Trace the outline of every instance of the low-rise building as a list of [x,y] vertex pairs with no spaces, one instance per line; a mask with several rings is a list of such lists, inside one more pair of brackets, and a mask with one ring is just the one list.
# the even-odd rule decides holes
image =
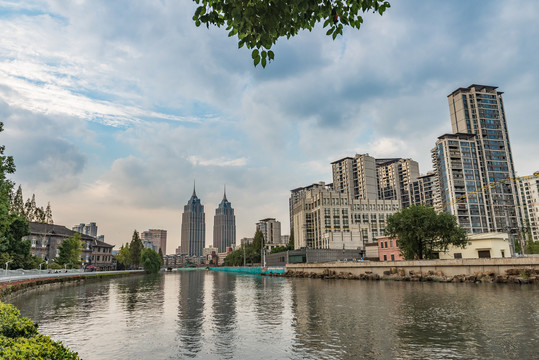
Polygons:
[[[29,222],[30,235],[23,237],[23,239],[27,239],[31,241],[31,246],[30,251],[32,255],[42,258],[48,263],[52,263],[59,254],[59,247],[65,239],[75,236],[77,232],[69,229],[61,225],[49,224],[33,222]],[[82,245],[82,249],[81,258],[83,267],[91,265],[104,270],[109,270],[113,268],[112,250],[113,246],[100,241],[90,235],[80,234]],[[95,260],[99,257],[99,261]]]
[[439,259],[454,259],[497,258],[511,257],[510,246],[510,238],[507,233],[495,232],[491,232],[489,233],[485,233],[468,235],[468,242],[465,248],[461,248],[450,246],[446,252],[439,252]]
[[93,243],[92,254],[92,265],[103,271],[106,270],[115,270],[114,256],[112,254],[112,250],[114,246],[97,240]]
[[398,247],[398,240],[393,238],[387,237],[379,237],[377,240],[379,261],[400,261],[404,260]]

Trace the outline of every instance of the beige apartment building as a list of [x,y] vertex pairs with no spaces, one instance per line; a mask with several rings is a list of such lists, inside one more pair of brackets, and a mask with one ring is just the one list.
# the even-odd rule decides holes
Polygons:
[[389,159],[376,159],[377,168],[378,190],[378,198],[384,200],[398,200],[403,209],[413,204],[413,200],[411,191],[412,185],[419,177],[419,166],[417,162],[411,159],[395,158]]
[[352,199],[378,199],[378,187],[376,169],[376,160],[368,154],[357,154],[353,157],[348,157],[332,162],[333,184],[333,189],[340,192],[347,192]]
[[157,229],[150,229],[140,233],[140,237],[142,241],[149,241],[153,243],[157,249],[157,253],[161,249],[163,255],[167,254],[166,253],[167,235],[167,230]]
[[518,178],[518,185],[520,201],[521,204],[520,211],[523,221],[523,234],[526,241],[531,238],[534,241],[539,241],[539,171],[531,175]]
[[399,210],[399,203],[395,200],[361,199],[350,199],[348,193],[334,190],[330,185],[321,182],[304,188],[303,191],[295,191],[301,195],[292,208],[293,217],[294,241],[295,249],[306,247],[313,249],[365,249],[365,244],[375,241],[376,237],[384,234],[386,221],[389,216]]

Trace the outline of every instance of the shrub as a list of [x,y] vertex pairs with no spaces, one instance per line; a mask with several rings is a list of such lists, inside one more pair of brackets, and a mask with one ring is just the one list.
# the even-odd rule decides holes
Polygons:
[[0,303],[0,336],[11,338],[22,337],[30,337],[38,334],[37,330],[38,326],[32,320],[20,316],[20,311],[12,305]]
[[20,311],[12,305],[0,302],[0,358],[9,360],[14,359],[79,359],[78,354],[69,350],[60,342],[55,341],[44,335],[39,334],[37,330],[38,325],[31,320],[27,318],[20,316]]
[[64,267],[58,264],[53,262],[54,263],[49,264],[48,268],[54,270],[64,269]]

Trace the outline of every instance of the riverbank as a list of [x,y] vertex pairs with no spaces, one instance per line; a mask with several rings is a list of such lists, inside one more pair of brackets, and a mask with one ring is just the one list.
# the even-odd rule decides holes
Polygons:
[[376,262],[343,263],[305,264],[290,264],[286,266],[285,277],[293,277],[331,279],[417,281],[456,282],[485,282],[529,284],[539,284],[539,258],[535,257],[528,258],[476,259],[439,260]]
[[96,272],[68,274],[61,274],[39,275],[27,277],[23,279],[13,278],[2,279],[0,283],[0,299],[15,292],[38,286],[58,283],[79,282],[84,282],[90,280],[94,280],[113,277],[126,276],[137,274],[143,274],[144,270],[133,270],[131,271]]
[[283,275],[285,272],[285,267],[269,267],[263,268],[259,266],[249,267],[243,267],[239,266],[233,267],[221,266],[223,267],[208,267],[212,271],[220,271],[224,272],[243,273],[261,275]]

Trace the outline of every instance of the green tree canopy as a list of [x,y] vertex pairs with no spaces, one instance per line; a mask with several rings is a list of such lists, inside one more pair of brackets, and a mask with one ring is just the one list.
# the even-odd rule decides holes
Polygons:
[[163,263],[162,257],[160,258],[158,253],[152,249],[146,248],[142,250],[141,258],[140,262],[146,272],[150,274],[153,273],[158,273]]
[[79,233],[75,233],[75,235],[66,239],[62,241],[61,245],[58,247],[59,255],[55,261],[57,263],[60,265],[77,265],[81,263],[82,245],[81,236]]
[[387,221],[386,231],[386,235],[398,238],[398,245],[404,258],[408,260],[413,259],[429,259],[434,257],[437,252],[446,251],[449,245],[453,245],[459,247],[465,247],[467,240],[466,233],[464,229],[458,226],[455,216],[446,213],[436,214],[434,210],[430,207],[418,205],[413,205],[402,210],[390,216]]
[[250,264],[253,263],[261,263],[261,252],[264,241],[263,236],[261,232],[257,230],[254,236],[253,240],[251,244],[243,244],[241,248],[232,252],[226,257],[224,261],[225,265],[235,266],[239,266],[243,265],[245,255],[245,262]]
[[126,243],[125,246],[123,244],[121,247],[118,254],[116,256],[117,261],[119,270],[126,269],[131,265],[131,259],[129,243]]
[[349,26],[358,30],[363,22],[362,14],[370,11],[377,12],[381,15],[390,7],[389,2],[384,0],[262,0],[255,1],[249,0],[193,0],[200,5],[196,10],[193,19],[197,27],[204,23],[208,28],[210,24],[218,27],[226,26],[229,37],[237,36],[239,49],[245,45],[248,49],[252,49],[252,56],[255,67],[259,62],[265,68],[267,61],[274,60],[274,53],[270,50],[279,38],[284,37],[289,38],[297,35],[300,30],[307,30],[311,31],[318,22],[324,21],[323,28],[328,28],[326,35],[331,36],[334,40],[338,34],[342,35],[344,26]]
[[130,264],[136,267],[140,265],[142,251],[143,249],[143,245],[138,233],[135,229],[134,231],[129,248],[130,256]]

